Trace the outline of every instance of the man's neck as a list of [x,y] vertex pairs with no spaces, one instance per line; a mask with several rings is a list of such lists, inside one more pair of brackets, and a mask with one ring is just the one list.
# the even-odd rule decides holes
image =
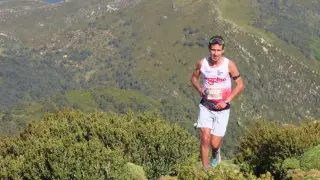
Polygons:
[[218,66],[223,62],[224,58],[225,57],[221,56],[218,61],[213,61],[211,57],[209,58],[210,62],[210,65],[213,66]]

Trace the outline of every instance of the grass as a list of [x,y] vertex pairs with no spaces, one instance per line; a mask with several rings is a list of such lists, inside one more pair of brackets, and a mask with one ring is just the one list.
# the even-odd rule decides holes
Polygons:
[[240,26],[248,27],[248,24],[253,21],[255,16],[259,13],[258,8],[258,4],[256,1],[250,0],[221,0],[217,1],[217,7],[218,7],[222,14],[221,14],[224,19],[228,19]]
[[252,24],[255,19],[255,17],[260,15],[259,6],[260,6],[256,1],[252,0],[218,0],[216,4],[222,18],[227,20],[246,30],[247,31],[263,38],[271,43],[277,43],[281,42],[281,40],[277,38],[274,34],[270,32],[267,32],[263,29],[257,28],[253,26],[252,25]]
[[149,97],[145,95],[138,91],[132,90],[124,90],[113,88],[115,89],[105,89],[96,91],[95,95],[102,95],[106,94],[110,95],[118,101],[120,102],[127,103],[132,103],[132,99],[133,97],[137,99],[140,103],[144,104],[148,104],[157,107],[161,106],[160,105],[159,101]]
[[[38,120],[42,118],[44,114],[43,106],[39,103],[33,102],[35,103],[24,103],[22,110],[21,108],[12,109],[11,112],[13,116],[14,121],[11,122],[12,126],[5,130],[6,131],[12,132],[9,134],[13,135],[17,133],[17,132],[9,129],[21,128],[21,126],[25,126],[27,122],[25,121],[28,120]],[[0,134],[6,134],[5,132],[1,131]]]
[[88,91],[79,90],[75,90],[73,91],[69,91],[66,95],[67,100],[70,107],[77,105],[78,106],[82,109],[85,109],[89,111],[92,111],[98,108],[98,107],[97,103],[93,100],[92,94]]

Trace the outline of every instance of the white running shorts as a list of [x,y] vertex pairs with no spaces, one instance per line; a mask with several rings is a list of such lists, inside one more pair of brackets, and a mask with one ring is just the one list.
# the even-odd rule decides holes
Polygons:
[[230,111],[230,109],[219,111],[211,111],[209,110],[201,104],[199,104],[199,108],[198,119],[195,125],[198,128],[210,128],[211,130],[211,134],[215,136],[219,136],[223,137],[225,134],[228,123]]

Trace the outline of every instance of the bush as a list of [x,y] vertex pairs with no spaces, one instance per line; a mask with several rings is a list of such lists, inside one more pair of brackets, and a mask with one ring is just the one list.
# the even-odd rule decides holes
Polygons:
[[271,173],[267,173],[262,175],[258,179],[255,175],[248,173],[244,173],[240,172],[232,167],[227,165],[222,162],[218,167],[212,168],[207,169],[209,170],[204,170],[200,164],[200,163],[193,162],[193,163],[186,164],[182,166],[178,176],[178,180],[201,180],[222,179],[230,179],[235,180],[233,179],[240,180],[254,180],[259,179],[264,180],[268,180],[272,179]]
[[282,164],[282,169],[299,169],[300,167],[300,160],[299,160],[295,158],[289,158],[285,160],[284,160]]
[[87,50],[73,50],[72,52],[71,50],[70,59],[71,60],[81,62],[87,59],[87,57],[91,56],[92,54],[92,52]]
[[305,152],[301,158],[301,161],[295,158],[289,158],[285,160],[282,164],[282,169],[286,170],[286,174],[285,179],[294,179],[292,180],[299,179],[319,179],[320,177],[319,165],[320,157],[320,145],[316,147],[312,148]]
[[128,179],[142,180],[146,180],[147,179],[145,175],[145,173],[142,167],[134,164],[132,163],[127,163],[125,166],[127,171],[129,175],[127,178]]
[[282,177],[284,173],[281,165],[285,159],[293,157],[299,157],[308,149],[320,143],[320,123],[302,124],[300,126],[288,125],[280,125],[274,122],[259,121],[247,130],[244,136],[241,140],[237,156],[236,162],[241,165],[242,170],[248,172],[253,171],[257,175],[265,173],[268,171],[272,173],[276,177]]
[[320,171],[312,170],[308,171],[304,171],[300,169],[291,169],[293,170],[289,170],[286,177],[283,179],[296,180],[302,180],[300,179],[309,180],[316,180],[320,179]]
[[157,178],[161,175],[175,175],[178,171],[178,164],[182,162],[196,152],[198,152],[198,145],[197,140],[184,130],[176,125],[172,125],[163,119],[159,115],[152,113],[128,114],[119,116],[115,114],[99,112],[86,114],[80,111],[72,110],[65,110],[54,114],[47,114],[42,121],[33,121],[27,127],[18,137],[7,139],[1,139],[0,148],[0,179],[113,179],[111,178],[122,179],[133,176],[129,174],[127,162],[131,162],[144,168],[149,179],[153,179]]
[[301,168],[304,170],[312,170],[312,169],[316,170],[320,170],[320,146],[319,146],[312,148],[303,154],[302,158],[301,159]]

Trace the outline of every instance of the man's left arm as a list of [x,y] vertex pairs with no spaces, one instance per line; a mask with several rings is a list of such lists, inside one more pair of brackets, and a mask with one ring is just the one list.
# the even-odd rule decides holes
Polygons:
[[244,85],[242,77],[241,77],[239,72],[237,68],[235,63],[234,62],[230,60],[228,65],[229,71],[231,77],[234,81],[236,85],[236,86],[232,91],[230,95],[226,100],[230,102],[241,93],[244,89]]
[[243,81],[237,68],[234,62],[230,60],[228,65],[229,73],[231,77],[234,81],[236,85],[236,86],[232,91],[228,98],[221,102],[216,105],[215,108],[219,110],[225,108],[227,105],[225,101],[228,101],[230,104],[232,100],[244,90],[244,86]]

